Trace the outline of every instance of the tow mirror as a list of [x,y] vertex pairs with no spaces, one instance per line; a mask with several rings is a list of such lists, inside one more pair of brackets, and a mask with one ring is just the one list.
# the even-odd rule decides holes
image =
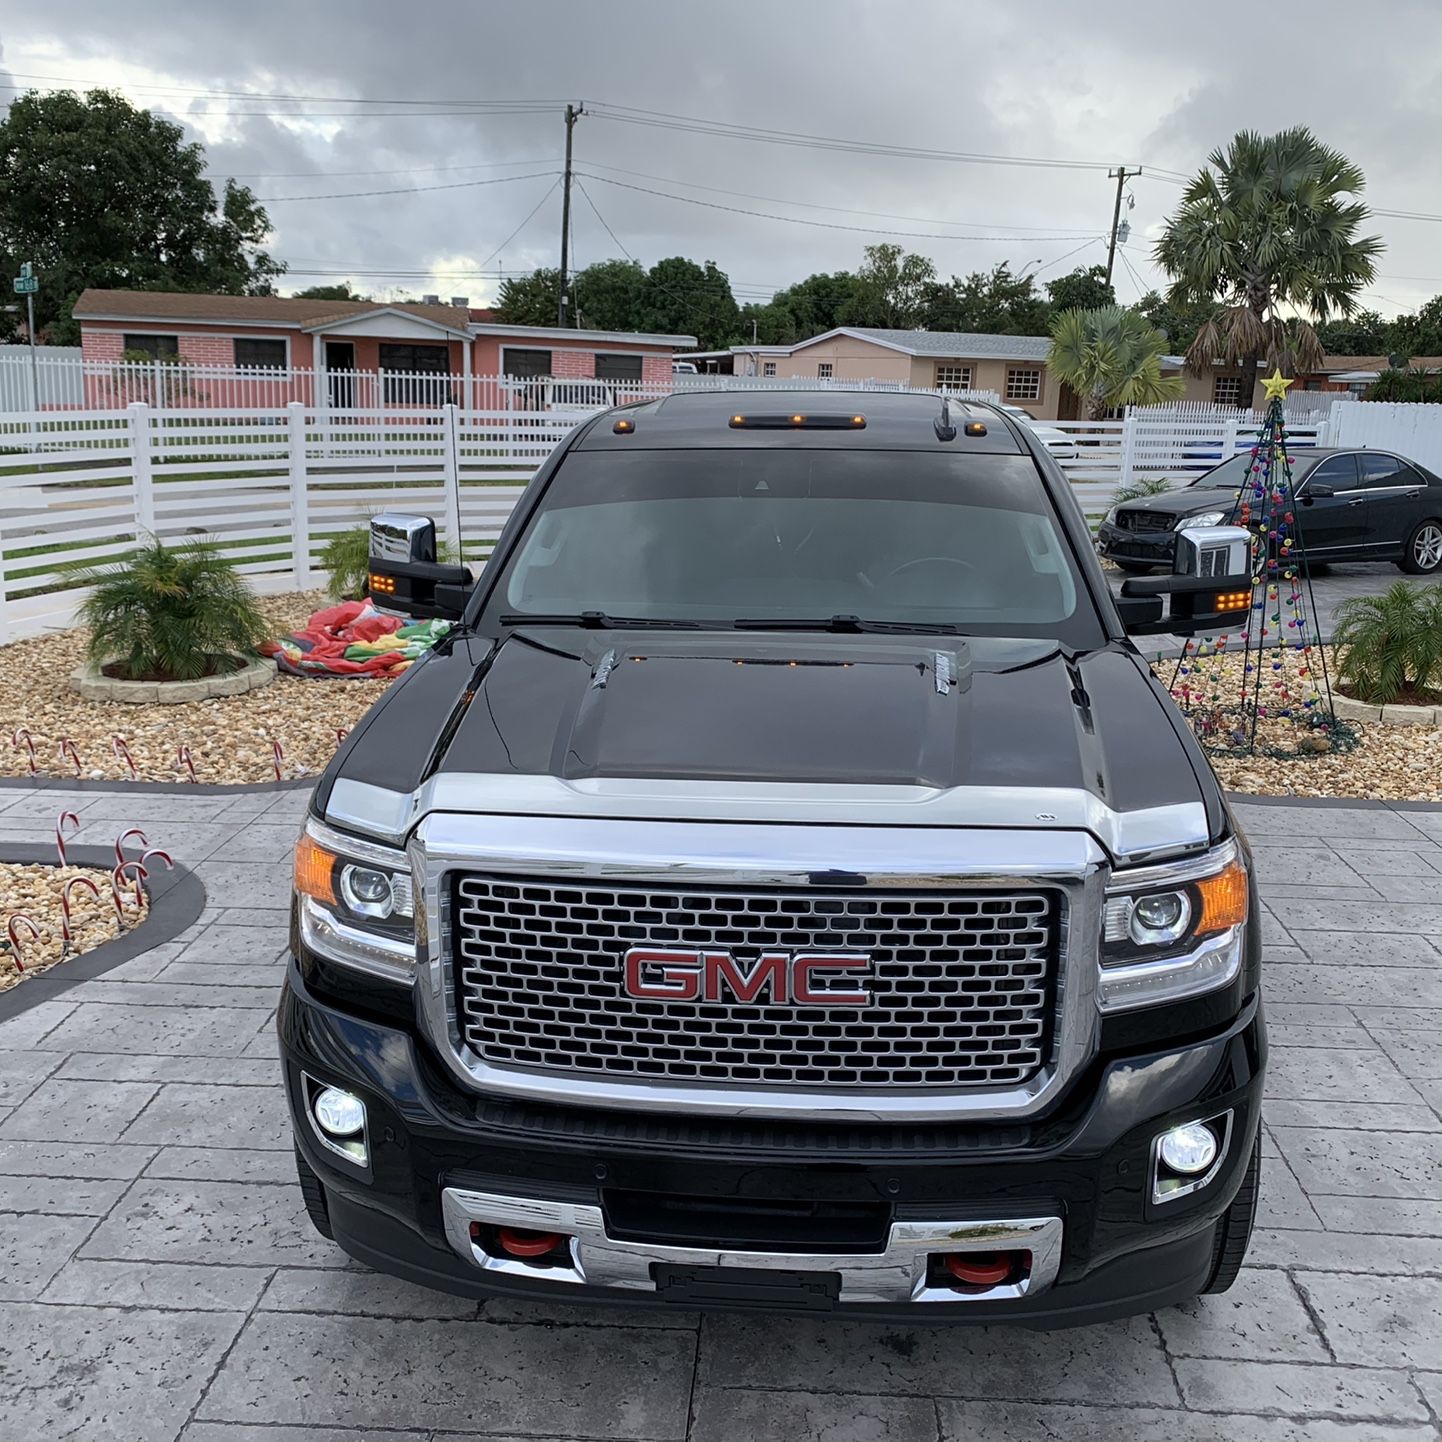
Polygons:
[[438,618],[456,621],[461,620],[474,583],[468,567],[437,562],[435,522],[427,517],[397,513],[382,513],[371,520],[366,594],[377,608],[387,613],[422,619]]
[[[1242,527],[1220,526],[1178,530],[1173,576],[1153,579],[1133,578],[1124,582],[1118,605],[1123,622],[1130,635],[1169,633],[1187,635],[1227,629],[1248,613],[1252,605],[1252,534]],[[1170,615],[1163,615],[1165,597],[1170,597]]]

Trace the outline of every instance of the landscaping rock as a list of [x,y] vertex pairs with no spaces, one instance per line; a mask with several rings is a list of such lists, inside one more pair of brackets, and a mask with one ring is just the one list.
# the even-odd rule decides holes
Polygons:
[[70,687],[87,700],[113,703],[174,705],[217,697],[241,695],[269,684],[278,675],[274,661],[268,658],[258,658],[238,670],[199,679],[168,682],[133,681],[106,676],[100,666],[90,661],[71,674]]

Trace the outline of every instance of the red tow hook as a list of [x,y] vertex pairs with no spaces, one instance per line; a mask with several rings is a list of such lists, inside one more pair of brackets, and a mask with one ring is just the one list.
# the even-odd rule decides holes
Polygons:
[[973,1286],[995,1286],[1005,1282],[1015,1269],[1017,1253],[966,1253],[945,1255],[943,1259],[947,1271],[959,1282]]
[[497,1234],[500,1247],[508,1256],[520,1259],[529,1259],[542,1257],[556,1250],[567,1240],[562,1234],[501,1227]]

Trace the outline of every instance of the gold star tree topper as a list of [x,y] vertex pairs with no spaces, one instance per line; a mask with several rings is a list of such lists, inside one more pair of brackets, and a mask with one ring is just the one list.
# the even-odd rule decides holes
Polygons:
[[1279,368],[1274,368],[1273,375],[1263,378],[1263,383],[1265,394],[1268,400],[1285,398],[1288,389],[1294,383],[1292,379],[1284,378],[1281,374]]

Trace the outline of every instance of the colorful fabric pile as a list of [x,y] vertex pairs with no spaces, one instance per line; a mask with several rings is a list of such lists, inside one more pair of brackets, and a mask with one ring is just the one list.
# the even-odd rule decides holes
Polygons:
[[314,677],[390,677],[398,675],[431,648],[448,632],[452,623],[442,620],[407,622],[401,618],[382,614],[370,602],[345,602],[314,614],[305,628],[288,637],[262,645],[261,652],[273,656],[281,673]]

